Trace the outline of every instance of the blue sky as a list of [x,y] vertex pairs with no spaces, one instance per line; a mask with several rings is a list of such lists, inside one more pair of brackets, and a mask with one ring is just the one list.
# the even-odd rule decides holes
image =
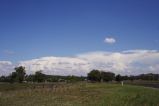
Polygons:
[[[7,60],[14,62],[47,56],[73,56],[82,53],[98,51],[111,51],[115,52],[127,50],[143,49],[146,50],[159,50],[159,1],[157,0],[13,0],[1,0],[0,3],[0,61]],[[113,44],[103,43],[106,37],[114,38],[117,41]]]

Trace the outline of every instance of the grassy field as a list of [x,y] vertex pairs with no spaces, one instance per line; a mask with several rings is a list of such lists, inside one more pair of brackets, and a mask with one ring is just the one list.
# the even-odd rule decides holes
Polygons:
[[137,86],[127,85],[122,86],[118,84],[97,83],[76,83],[74,84],[45,84],[47,85],[39,84],[0,84],[0,106],[159,106],[159,89],[147,88],[141,86]]

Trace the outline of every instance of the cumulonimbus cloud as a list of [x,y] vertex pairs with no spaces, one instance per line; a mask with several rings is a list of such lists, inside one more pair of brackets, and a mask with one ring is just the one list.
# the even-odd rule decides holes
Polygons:
[[13,66],[12,62],[8,61],[0,61],[0,75],[8,75],[12,72],[14,71],[14,64]]
[[0,75],[7,74],[12,71],[13,71],[13,67],[22,65],[26,67],[26,70],[28,74],[32,74],[36,72],[34,71],[40,70],[44,70],[42,71],[46,74],[59,75],[77,75],[79,76],[84,75],[84,76],[93,69],[97,69],[105,71],[109,71],[113,72],[117,74],[128,75],[133,74],[131,75],[145,73],[159,73],[159,51],[155,50],[127,50],[129,51],[115,52],[91,52],[77,55],[73,57],[53,57],[55,56],[49,57],[43,57],[41,58],[24,61],[19,62],[18,65],[16,65],[8,61],[4,62],[0,60]]

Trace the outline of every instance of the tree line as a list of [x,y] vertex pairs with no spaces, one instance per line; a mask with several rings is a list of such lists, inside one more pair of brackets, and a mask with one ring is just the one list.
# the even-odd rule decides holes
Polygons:
[[88,77],[87,75],[88,80],[92,81],[101,82],[116,81],[121,82],[119,81],[128,80],[132,81],[135,80],[142,80],[155,81],[159,80],[159,74],[155,74],[151,73],[145,74],[135,75],[137,76],[132,75],[126,76],[128,75],[123,76],[119,74],[117,75],[115,75],[115,74],[111,72],[107,72],[98,70],[92,70],[89,74],[88,72]]
[[137,80],[148,80],[152,81],[159,80],[159,74],[147,73],[149,74],[142,74],[134,76],[130,75],[131,76],[124,75],[126,76],[119,75],[121,74],[116,75],[112,72],[107,72],[99,70],[94,70],[90,71],[87,75],[87,77],[81,76],[82,77],[76,76],[65,76],[51,75],[47,75],[41,72],[43,71],[39,70],[41,71],[36,71],[34,74],[28,75],[26,73],[25,67],[21,66],[15,68],[15,72],[12,72],[10,75],[6,76],[1,76],[0,78],[0,82],[8,82],[12,83],[19,82],[17,83],[30,82],[61,82],[65,81],[68,82],[85,81],[85,80],[93,82],[102,82],[117,81],[119,82],[125,80],[132,80],[130,81]]
[[6,82],[13,83],[17,82],[15,83],[31,82],[38,82],[36,83],[45,82],[61,82],[65,81],[70,82],[83,81],[87,78],[82,76],[81,77],[77,76],[65,76],[51,75],[47,75],[42,72],[42,70],[36,71],[35,74],[33,74],[27,75],[26,72],[25,67],[21,66],[15,68],[15,72],[13,72],[8,76],[1,76],[0,78],[0,82]]

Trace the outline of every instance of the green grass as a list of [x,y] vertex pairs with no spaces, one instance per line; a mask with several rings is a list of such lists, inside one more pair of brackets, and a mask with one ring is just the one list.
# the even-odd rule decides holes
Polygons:
[[[78,83],[74,84],[60,84],[56,89],[51,87],[49,86],[51,85],[45,85],[45,89],[41,85],[25,84],[0,84],[0,106],[159,106],[159,89],[147,88],[140,86],[136,86],[128,85],[122,86],[118,84],[97,83]],[[36,86],[34,89],[32,87]]]

